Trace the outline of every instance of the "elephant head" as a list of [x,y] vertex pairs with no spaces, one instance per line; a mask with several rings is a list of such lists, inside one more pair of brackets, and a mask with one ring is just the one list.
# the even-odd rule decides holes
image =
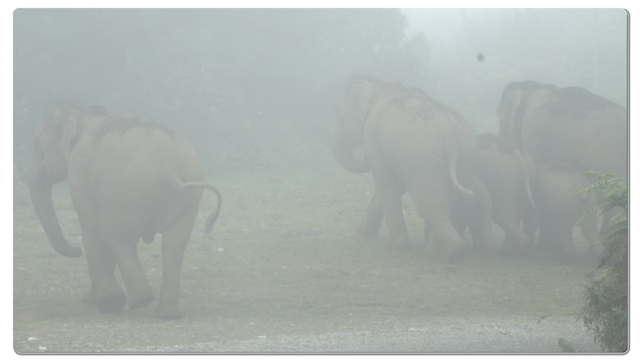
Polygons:
[[29,173],[28,185],[32,203],[38,217],[54,249],[63,256],[72,257],[79,257],[82,253],[79,247],[69,245],[62,233],[53,205],[51,191],[54,184],[67,178],[68,164],[68,156],[81,137],[87,124],[93,117],[105,115],[106,111],[103,107],[88,108],[76,103],[68,101],[59,101],[54,103],[45,110],[42,122],[39,126],[34,136],[34,154]]
[[369,112],[380,95],[384,90],[386,85],[379,80],[371,77],[363,76],[354,76],[349,79],[345,86],[343,97],[336,106],[336,111],[337,121],[333,136],[333,144],[332,148],[334,156],[340,165],[349,171],[356,173],[365,173],[370,171],[370,167],[366,160],[360,160],[355,158],[351,151],[356,147],[363,144],[363,138],[364,126]]

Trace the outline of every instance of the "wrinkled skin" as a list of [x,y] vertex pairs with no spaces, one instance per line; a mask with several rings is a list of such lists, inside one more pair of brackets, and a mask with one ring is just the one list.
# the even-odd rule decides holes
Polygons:
[[[373,172],[375,190],[366,215],[357,230],[365,238],[376,237],[383,217],[387,224],[391,245],[404,248],[410,245],[401,207],[401,196],[408,191],[416,202],[419,212],[428,224],[435,247],[443,251],[449,262],[461,260],[466,251],[466,244],[452,223],[452,211],[457,200],[463,196],[470,196],[474,193],[469,188],[472,181],[472,170],[476,154],[475,135],[461,117],[445,106],[429,98],[420,90],[406,88],[398,83],[390,84],[367,76],[355,76],[347,81],[342,99],[336,106],[337,121],[333,141],[334,158],[346,169],[356,173]],[[355,159],[351,153],[352,148],[364,144],[365,160]]]
[[[581,174],[591,171],[614,174],[625,179],[628,179],[628,140],[627,110],[621,106],[578,87],[558,88],[554,85],[544,85],[531,81],[512,83],[506,86],[497,110],[500,121],[500,134],[505,137],[523,146],[531,155],[538,165],[560,162],[565,164]],[[603,229],[605,229],[612,214],[608,213],[605,217]]]
[[[572,232],[573,228],[586,211],[596,204],[596,196],[592,193],[584,194],[574,197],[575,193],[580,189],[589,184],[588,178],[566,164],[555,162],[540,166],[539,170],[538,185],[534,193],[538,213],[539,237],[539,244],[542,249],[559,253],[566,257],[571,258],[575,257],[575,250],[573,246]],[[594,210],[585,215],[584,220],[580,225],[582,233],[597,254],[601,251],[597,227],[597,217]]]
[[[155,298],[137,256],[137,243],[140,238],[150,243],[157,232],[162,234],[162,256],[163,278],[159,303],[155,315],[161,318],[175,318],[181,316],[178,304],[180,275],[184,251],[193,228],[203,189],[210,189],[218,195],[218,207],[207,220],[207,230],[211,229],[220,211],[220,193],[212,186],[203,182],[203,170],[194,149],[187,141],[158,124],[144,117],[133,115],[110,117],[102,106],[86,107],[81,104],[67,101],[57,101],[46,109],[42,122],[34,136],[35,153],[30,171],[29,184],[31,199],[39,219],[54,249],[64,256],[79,257],[82,253],[80,249],[69,245],[61,231],[51,197],[51,187],[57,182],[67,180],[74,208],[78,214],[92,287],[83,296],[83,302],[96,303],[100,312],[117,312],[127,304],[131,309],[149,304]],[[115,279],[114,273],[116,265],[120,270],[126,290],[126,294]]]
[[[503,250],[510,254],[523,255],[533,244],[533,236],[535,221],[533,212],[534,202],[532,198],[532,189],[537,179],[537,167],[531,156],[519,145],[507,140],[495,133],[485,133],[477,136],[478,148],[478,159],[477,174],[486,184],[493,200],[493,219],[497,225],[503,229],[506,235]],[[529,226],[525,232],[525,225]]]

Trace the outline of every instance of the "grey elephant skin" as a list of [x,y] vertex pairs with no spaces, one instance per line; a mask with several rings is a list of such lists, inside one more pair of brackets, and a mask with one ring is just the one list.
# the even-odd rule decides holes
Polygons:
[[[457,196],[452,211],[452,223],[457,230],[459,234],[464,235],[468,227],[472,240],[475,254],[482,255],[488,255],[488,246],[493,237],[493,200],[489,188],[483,179],[478,176],[475,170],[466,185],[474,194],[463,196]],[[425,221],[425,238],[429,244],[432,244],[429,233],[430,229],[429,224]]]
[[522,255],[531,249],[533,242],[533,234],[535,230],[535,223],[534,202],[532,192],[537,180],[537,166],[534,160],[523,147],[494,133],[485,133],[477,135],[478,151],[478,161],[476,172],[485,183],[491,195],[493,208],[493,219],[497,225],[505,231],[505,240],[502,250],[509,254]]
[[[542,85],[534,80],[509,83],[503,91],[501,101],[497,109],[498,116],[500,120],[500,135],[523,146],[540,166],[556,162],[564,164],[580,174],[585,174],[590,171],[613,174],[624,179],[628,179],[628,131],[627,110],[622,106],[579,87],[558,88],[554,85]],[[613,212],[603,213],[602,232],[606,231]],[[598,192],[599,199],[604,199],[604,193]],[[596,181],[595,177],[589,180]]]
[[[180,318],[179,299],[180,275],[184,252],[194,225],[203,189],[211,189],[218,197],[218,205],[207,220],[207,232],[211,229],[219,215],[221,202],[220,192],[210,184],[203,182],[204,173],[194,148],[183,138],[161,125],[143,116],[129,115],[110,117],[103,107],[86,107],[80,103],[69,101],[56,101],[45,110],[43,119],[34,136],[35,151],[29,177],[29,190],[36,213],[54,249],[66,257],[79,257],[82,253],[80,248],[69,245],[61,230],[52,201],[51,188],[57,182],[67,179],[73,205],[78,215],[91,283],[91,287],[83,296],[82,301],[97,304],[99,312],[117,312],[126,305],[133,309],[152,303],[154,296],[137,256],[137,244],[141,237],[146,242],[151,242],[157,232],[162,234],[162,262],[163,274],[161,294],[155,316],[162,318]],[[116,264],[120,270],[126,290],[126,295],[114,276]]]
[[539,166],[538,183],[534,193],[538,212],[539,242],[543,250],[551,251],[566,258],[574,258],[576,255],[572,237],[572,231],[581,218],[583,219],[579,225],[584,236],[596,253],[600,252],[596,211],[587,211],[596,204],[597,200],[594,193],[586,193],[575,195],[578,190],[590,184],[586,176],[567,165],[559,162],[553,162]]
[[[421,216],[425,218],[431,234],[430,249],[441,251],[449,262],[456,262],[463,258],[468,249],[466,243],[452,223],[452,212],[455,204],[461,197],[474,195],[472,188],[473,176],[472,169],[476,160],[477,150],[475,134],[460,116],[444,105],[430,98],[419,89],[407,88],[399,83],[387,83],[368,76],[353,76],[345,84],[343,97],[336,106],[337,121],[333,138],[333,152],[336,159],[344,168],[355,173],[373,172],[375,190],[365,217],[358,227],[358,232],[366,238],[376,237],[383,217],[387,224],[390,242],[393,246],[406,247],[410,245],[401,205],[401,196],[408,191],[414,200]],[[364,160],[356,159],[352,154],[352,149],[363,144],[365,156]]]

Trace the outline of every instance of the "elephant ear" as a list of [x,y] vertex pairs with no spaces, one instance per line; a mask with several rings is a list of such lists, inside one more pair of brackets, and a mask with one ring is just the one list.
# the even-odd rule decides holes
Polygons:
[[71,114],[64,120],[60,122],[58,126],[58,130],[59,148],[63,155],[66,161],[68,161],[68,156],[74,145],[74,141],[78,133],[78,122],[75,114]]

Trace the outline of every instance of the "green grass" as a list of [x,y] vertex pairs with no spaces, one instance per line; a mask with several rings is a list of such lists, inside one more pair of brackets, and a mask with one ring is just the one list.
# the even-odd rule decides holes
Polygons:
[[[539,258],[527,260],[473,255],[458,266],[448,265],[441,260],[427,258],[423,252],[422,223],[409,199],[405,199],[406,219],[414,247],[412,251],[391,250],[384,245],[386,230],[383,226],[379,240],[362,240],[353,229],[365,212],[372,188],[371,175],[353,175],[332,164],[313,168],[290,167],[277,170],[240,172],[209,179],[223,193],[223,208],[212,236],[203,236],[204,221],[215,205],[215,197],[209,192],[203,199],[199,216],[183,265],[181,307],[185,317],[174,321],[162,321],[151,318],[157,302],[141,309],[108,315],[98,313],[96,308],[78,301],[89,284],[85,259],[66,259],[55,253],[29,206],[14,208],[14,349],[19,352],[76,352],[119,351],[129,348],[244,339],[285,334],[320,334],[330,332],[417,327],[454,318],[515,318],[534,323],[545,317],[575,321],[583,303],[584,276],[593,268],[590,262],[567,263]],[[55,188],[54,199],[64,232],[73,241],[79,241],[79,227],[64,184]],[[140,243],[139,255],[157,297],[160,289],[160,235],[151,245]],[[496,247],[500,242],[500,232],[496,231]]]

